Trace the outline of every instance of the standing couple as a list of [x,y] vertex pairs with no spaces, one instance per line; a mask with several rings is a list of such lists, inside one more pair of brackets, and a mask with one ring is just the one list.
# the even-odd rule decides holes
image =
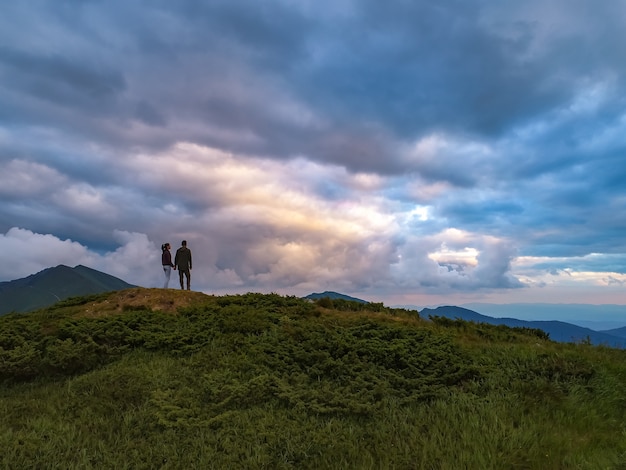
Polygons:
[[162,245],[162,264],[165,276],[164,288],[168,288],[172,267],[175,271],[178,267],[181,290],[185,288],[183,282],[185,276],[187,290],[190,290],[190,281],[192,265],[192,259],[191,250],[187,246],[186,240],[182,240],[181,247],[177,250],[173,265],[170,250],[170,244],[166,243]]

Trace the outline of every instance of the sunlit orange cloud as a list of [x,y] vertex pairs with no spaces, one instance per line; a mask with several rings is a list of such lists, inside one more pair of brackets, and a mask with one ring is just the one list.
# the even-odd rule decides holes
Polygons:
[[[308,181],[311,177],[320,179],[337,177],[335,173],[320,165],[301,160],[282,162],[245,158],[214,149],[183,143],[164,153],[155,155],[141,154],[126,162],[141,185],[160,186],[174,194],[181,193],[192,200],[212,208],[220,217],[232,217],[238,220],[261,220],[267,224],[297,228],[303,231],[327,231],[336,237],[367,235],[371,233],[379,234],[394,228],[394,216],[382,212],[385,201],[373,196],[361,195],[358,202],[326,199],[314,193],[314,182]],[[380,187],[380,176],[361,174],[351,175],[343,172],[346,190]]]
[[[264,286],[278,292],[285,286],[303,291],[317,289],[322,284],[338,290],[341,285],[350,286],[352,282],[375,283],[384,275],[394,248],[392,238],[400,229],[398,220],[405,215],[390,211],[389,201],[380,195],[378,189],[383,187],[383,178],[375,175],[349,173],[341,167],[317,164],[302,158],[285,161],[254,159],[192,144],[179,144],[168,151],[155,154],[139,154],[124,163],[136,178],[136,184],[150,191],[165,191],[172,196],[172,202],[165,205],[162,210],[172,213],[174,221],[183,221],[188,234],[204,245],[201,253],[206,253],[205,272],[196,276],[206,276],[206,282],[224,289],[246,285]],[[232,268],[217,269],[219,249],[206,247],[219,241],[237,249],[227,256]],[[193,208],[186,212],[186,204]]]
[[461,250],[452,250],[448,249],[445,243],[443,243],[441,249],[428,255],[431,259],[439,263],[452,263],[464,265],[475,266],[478,264],[477,257],[479,252],[474,248],[466,247]]

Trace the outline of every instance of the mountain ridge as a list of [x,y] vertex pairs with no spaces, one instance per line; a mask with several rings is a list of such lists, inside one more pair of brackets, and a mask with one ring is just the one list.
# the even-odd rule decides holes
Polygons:
[[551,320],[531,321],[512,318],[494,318],[463,307],[449,306],[441,306],[434,309],[426,308],[419,311],[420,315],[425,318],[429,316],[437,316],[468,321],[513,327],[538,328],[548,333],[551,339],[558,342],[584,342],[588,341],[594,345],[606,345],[623,349],[626,348],[626,337],[608,332],[601,332],[582,327],[569,323],[556,320]]
[[365,300],[354,297],[336,292],[332,291],[325,291],[320,293],[312,293],[304,297],[305,299],[315,300],[323,298],[338,299],[353,301],[361,303],[371,303]]
[[552,320],[562,321],[593,329],[597,331],[611,329],[626,326],[626,305],[610,304],[550,303],[512,303],[502,304],[480,303],[466,303],[459,306],[493,317],[501,317],[514,318],[531,321],[537,321],[548,317]]
[[79,264],[73,268],[60,264],[55,267],[51,267],[29,276],[11,281],[0,282],[0,315],[12,312],[27,312],[52,305],[59,301],[72,297],[81,296],[131,288],[135,286],[113,276]]

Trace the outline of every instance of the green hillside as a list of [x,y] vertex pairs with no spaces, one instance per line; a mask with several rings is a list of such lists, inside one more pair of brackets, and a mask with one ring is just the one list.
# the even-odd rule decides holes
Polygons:
[[318,303],[292,297],[256,294],[216,297],[185,291],[138,288],[68,300],[29,314],[9,314],[0,318],[0,468],[238,469],[626,469],[626,352],[620,349],[550,342],[541,331],[442,319],[427,322],[415,312],[344,300]]

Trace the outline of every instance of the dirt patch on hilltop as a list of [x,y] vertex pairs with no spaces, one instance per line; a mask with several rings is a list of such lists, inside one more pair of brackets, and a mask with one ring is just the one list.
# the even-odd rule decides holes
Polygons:
[[113,292],[105,299],[89,302],[81,306],[79,316],[97,317],[119,313],[132,309],[134,310],[144,308],[154,311],[162,311],[172,313],[176,313],[178,308],[204,304],[211,301],[214,297],[200,292],[170,289],[146,288],[133,288],[124,290]]

